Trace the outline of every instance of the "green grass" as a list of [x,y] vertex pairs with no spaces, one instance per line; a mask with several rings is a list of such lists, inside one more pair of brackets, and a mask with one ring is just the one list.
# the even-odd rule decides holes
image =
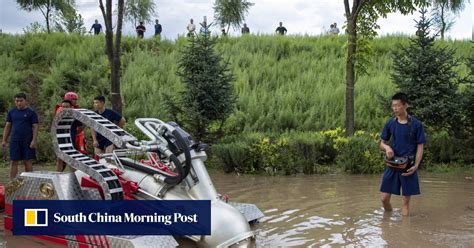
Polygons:
[[[230,37],[218,40],[216,49],[230,65],[235,77],[234,88],[238,98],[234,112],[226,122],[225,129],[229,134],[254,133],[316,132],[342,127],[344,122],[345,70],[345,36],[289,36],[249,35],[242,37]],[[43,134],[49,131],[55,105],[66,91],[77,91],[80,95],[79,103],[81,107],[92,108],[92,99],[99,94],[110,95],[110,70],[105,52],[103,36],[82,36],[53,33],[54,34],[16,35],[0,34],[0,117],[13,105],[12,96],[19,91],[27,92],[32,107],[40,113],[40,129]],[[122,63],[122,94],[124,102],[124,115],[129,121],[139,117],[155,117],[167,120],[169,115],[164,105],[164,94],[175,96],[184,88],[176,73],[178,58],[187,41],[184,37],[175,41],[141,40],[124,36]],[[390,78],[392,58],[391,52],[401,44],[408,44],[409,36],[385,36],[373,40],[374,56],[370,58],[369,74],[358,77],[355,90],[355,111],[356,129],[377,133],[390,114],[390,110],[381,103],[397,90]],[[462,61],[474,55],[471,41],[440,41],[436,44],[455,48],[458,59]],[[457,67],[461,75],[466,76],[469,69],[463,64]],[[41,153],[46,159],[51,152],[45,147]],[[44,142],[49,142],[47,135],[42,135]]]
[[[343,125],[345,84],[345,37],[323,36],[283,36],[252,35],[243,37],[233,37],[219,40],[216,48],[229,63],[236,77],[234,87],[238,97],[235,112],[229,119],[226,128],[231,131],[281,132],[289,130],[306,131],[315,131],[335,128]],[[65,91],[72,90],[78,91],[81,96],[79,103],[85,107],[91,107],[93,96],[110,93],[108,78],[110,71],[104,49],[104,37],[67,35],[55,33],[50,35],[45,34],[29,35],[0,35],[0,86],[4,89],[0,95],[0,105],[11,105],[11,96],[20,89],[33,95],[32,105],[43,113],[43,122],[51,119],[53,106]],[[124,112],[126,117],[133,119],[141,116],[167,118],[168,114],[163,105],[163,93],[175,95],[184,88],[176,74],[179,52],[186,43],[184,37],[174,42],[166,41],[160,42],[154,39],[142,40],[125,37],[123,43],[123,63],[122,90],[125,107]],[[378,99],[390,96],[396,89],[390,79],[391,51],[399,45],[408,43],[408,36],[388,36],[375,39],[373,44],[374,52],[369,69],[370,74],[359,77],[356,86],[356,128],[371,131],[378,130],[390,113],[384,109]],[[460,59],[474,55],[471,43],[467,41],[450,41],[442,44],[456,49]],[[468,69],[462,66],[458,68],[465,75]]]

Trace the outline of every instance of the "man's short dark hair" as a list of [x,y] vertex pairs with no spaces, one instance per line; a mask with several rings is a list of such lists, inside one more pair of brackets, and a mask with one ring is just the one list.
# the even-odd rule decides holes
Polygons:
[[101,95],[96,97],[93,99],[104,103],[105,103],[105,97]]
[[405,93],[399,92],[392,96],[392,100],[399,100],[404,104],[408,103],[408,97]]
[[69,103],[72,107],[72,102],[69,100],[63,100],[62,103]]
[[22,92],[21,93],[17,93],[14,97],[15,98],[22,98],[26,100],[27,98],[26,94]]

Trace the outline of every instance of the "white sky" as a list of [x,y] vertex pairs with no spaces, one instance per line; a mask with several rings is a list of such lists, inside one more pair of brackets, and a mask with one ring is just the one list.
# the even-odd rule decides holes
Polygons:
[[[344,7],[343,0],[249,0],[256,4],[250,8],[246,21],[252,33],[259,33],[266,34],[273,33],[280,20],[288,30],[288,34],[319,34],[328,29],[331,23],[337,22],[339,29],[344,23]],[[157,7],[158,18],[163,26],[163,36],[168,39],[175,39],[178,34],[183,35],[190,18],[194,18],[196,24],[202,21],[203,16],[207,16],[209,23],[213,20],[213,7],[214,0],[155,0]],[[0,0],[0,27],[3,33],[22,33],[24,28],[34,21],[44,24],[44,19],[39,11],[27,12],[19,9],[15,0]],[[418,18],[418,13],[407,16],[396,13],[388,15],[388,19],[379,19],[380,28],[379,35],[398,33],[411,34],[415,32],[413,20]],[[472,3],[468,3],[463,12],[458,15],[454,27],[448,32],[446,36],[453,39],[473,39],[474,19],[472,8]],[[77,9],[84,19],[86,28],[89,29],[95,19],[104,24],[98,4],[98,0],[76,0]],[[133,24],[125,23],[124,30],[125,35],[135,35]],[[153,24],[146,24],[147,30],[144,37],[151,37],[154,31]],[[231,31],[231,35],[237,35],[241,30]],[[214,27],[216,33],[218,28]]]

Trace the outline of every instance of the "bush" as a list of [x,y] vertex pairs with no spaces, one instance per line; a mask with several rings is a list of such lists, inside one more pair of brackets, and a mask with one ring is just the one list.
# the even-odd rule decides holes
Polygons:
[[438,163],[461,162],[463,161],[464,154],[466,154],[466,149],[465,142],[456,138],[445,131],[434,133],[429,137],[426,148],[428,151],[432,162]]
[[39,162],[51,162],[56,160],[56,155],[54,152],[52,142],[52,138],[50,132],[46,131],[39,131],[37,139],[37,150],[36,148],[37,155],[37,159],[35,159]]
[[258,170],[254,166],[250,152],[249,146],[243,142],[233,142],[235,143],[223,144],[217,144],[212,146],[212,151],[214,155],[221,159],[223,163],[223,167],[224,171],[228,173],[234,171],[241,173],[254,173]]
[[368,173],[377,173],[382,172],[384,168],[384,164],[381,153],[378,148],[378,142],[368,135],[363,135],[359,136],[355,136],[348,138],[347,143],[343,144],[340,148],[338,155],[336,159],[336,163],[345,171],[353,174]]
[[322,166],[333,163],[336,156],[336,152],[333,139],[321,132],[302,132],[300,133],[294,133],[285,137],[288,141],[288,147],[282,151],[282,156],[288,158],[288,164],[293,165],[290,172],[296,172],[308,174],[318,173],[319,174],[323,174],[328,172],[328,166]]
[[265,172],[271,174],[284,174],[286,175],[300,173],[310,174],[317,173],[327,173],[334,169],[331,165],[334,161],[336,154],[336,150],[334,147],[334,139],[328,135],[321,132],[292,132],[279,135],[273,134],[251,133],[245,136],[234,136],[230,138],[223,139],[221,143],[216,144],[212,146],[212,152],[222,161],[224,170],[228,172],[233,171],[248,173],[254,173]]

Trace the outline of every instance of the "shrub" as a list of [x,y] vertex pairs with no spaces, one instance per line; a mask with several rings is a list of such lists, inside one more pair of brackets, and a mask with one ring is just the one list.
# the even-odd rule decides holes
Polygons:
[[456,138],[445,131],[434,133],[429,137],[427,144],[426,150],[428,150],[432,161],[438,163],[462,162],[466,149],[465,142]]
[[255,168],[250,152],[249,146],[243,142],[233,142],[235,143],[221,144],[216,144],[212,146],[212,153],[222,160],[223,164],[223,168],[225,172],[230,172],[235,171],[241,173],[253,173],[257,172],[257,168]]
[[344,171],[355,174],[364,173],[378,173],[383,171],[384,165],[381,153],[379,152],[377,141],[374,140],[374,138],[368,135],[363,135],[359,136],[355,136],[348,138],[348,142],[342,145],[340,149],[337,157],[336,162]]
[[39,131],[37,139],[37,150],[36,148],[37,154],[37,161],[40,162],[51,162],[56,160],[56,155],[53,150],[52,142],[52,138],[50,132],[44,131]]

